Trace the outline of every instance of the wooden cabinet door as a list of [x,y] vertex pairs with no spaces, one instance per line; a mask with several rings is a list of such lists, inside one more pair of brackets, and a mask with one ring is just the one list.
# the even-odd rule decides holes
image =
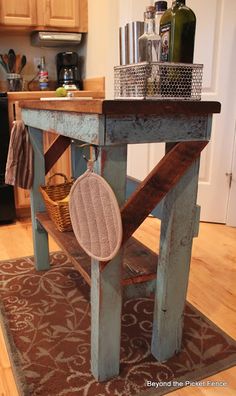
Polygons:
[[[84,26],[84,21],[87,14],[87,0],[45,0],[44,19],[44,25],[51,27],[56,27],[77,29],[83,32]],[[43,2],[38,3],[43,5]]]
[[28,190],[22,189],[18,187],[16,188],[15,189],[15,203],[17,215],[17,217],[24,217],[25,213],[29,214],[30,210],[30,191]]
[[[15,186],[14,191],[15,199],[15,203],[17,215],[19,217],[24,217],[25,215],[29,215],[30,201],[30,191],[26,190],[16,187]],[[8,109],[9,123],[10,131],[11,131],[13,124],[14,119],[20,120],[21,118],[21,110],[19,106],[18,101],[14,100],[8,100]]]
[[[71,177],[71,163],[70,148],[69,146],[66,150],[51,169],[48,173],[46,177],[46,181],[48,178],[56,173],[60,173],[64,174],[69,180]],[[50,132],[44,132],[43,136],[44,148],[44,152],[46,152],[56,138],[57,134]],[[61,176],[55,176],[53,179],[53,183],[63,183],[64,180],[63,180]]]
[[37,17],[36,4],[36,0],[1,0],[0,7],[1,16],[0,21],[2,25],[23,26],[31,26],[36,24]]
[[[16,207],[17,217],[22,217],[29,216],[30,212],[30,191],[15,187],[15,203]],[[46,181],[52,175],[56,173],[63,173],[69,180],[71,177],[71,161],[70,148],[67,149],[52,168],[46,176]],[[8,98],[8,108],[10,131],[14,120],[21,120],[21,110],[18,100]],[[46,132],[43,134],[44,148],[44,153],[48,149],[53,142],[57,136],[55,133]],[[57,183],[61,183],[65,180],[60,176],[56,176],[53,180],[53,182]],[[37,95],[33,98],[36,99]]]

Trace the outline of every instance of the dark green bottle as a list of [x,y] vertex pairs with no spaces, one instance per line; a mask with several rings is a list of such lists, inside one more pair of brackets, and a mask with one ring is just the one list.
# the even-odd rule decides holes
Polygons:
[[196,22],[196,18],[194,12],[190,8],[185,5],[185,0],[174,0],[172,5],[163,15],[160,22],[161,47],[161,60],[165,62],[193,63],[194,45]]

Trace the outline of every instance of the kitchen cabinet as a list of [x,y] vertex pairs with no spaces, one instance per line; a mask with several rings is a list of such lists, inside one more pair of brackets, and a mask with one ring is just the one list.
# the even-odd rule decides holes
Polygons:
[[[15,200],[16,212],[18,216],[17,210],[18,211],[19,210],[21,216],[23,217],[29,215],[30,198],[30,194],[29,190],[27,190],[20,188],[15,188],[14,194],[15,196]],[[10,130],[11,130],[13,123],[14,120],[20,120],[21,118],[21,111],[18,105],[18,101],[9,99],[9,95],[8,97],[8,110],[9,122]]]
[[[30,194],[29,190],[27,190],[20,188],[15,188],[15,201],[17,216],[18,217],[29,215],[30,199]],[[60,172],[65,174],[70,179],[70,151],[71,150],[67,149],[50,171],[47,176],[51,176],[52,174]],[[19,120],[21,119],[21,111],[19,105],[19,100],[9,100],[8,108],[9,110],[9,123],[11,129],[14,119]],[[48,151],[47,150],[53,142],[55,138],[55,134],[48,132],[44,134],[44,151]],[[38,94],[30,95],[29,93],[29,98],[42,96],[41,92],[38,96]],[[53,180],[57,182],[61,182],[61,178]]]
[[0,22],[2,25],[19,26],[32,26],[37,24],[36,0],[20,0],[22,1],[14,0],[1,0],[0,9]]
[[88,11],[87,0],[20,0],[22,1],[14,0],[1,0],[0,7],[0,28],[3,29],[28,27],[31,30],[42,30],[86,32],[88,23],[87,18]]
[[[29,92],[8,92],[8,109],[10,129],[14,120],[21,120],[21,110],[19,106],[19,101],[37,99],[41,97],[55,97],[55,91],[45,91],[43,92],[35,91]],[[84,90],[74,92],[74,96],[80,96],[91,97],[99,99],[104,99],[105,80],[103,76],[97,78],[91,78],[83,81]],[[30,215],[30,191],[19,188],[15,188],[15,201],[17,217],[24,217]],[[69,179],[71,176],[71,169],[70,148],[68,148],[48,173],[47,178],[55,173],[64,173]],[[44,133],[44,152],[48,149],[53,142],[56,136],[55,133],[49,132]],[[61,177],[58,177],[53,180],[59,183],[62,181]]]
[[38,3],[38,25],[42,25],[48,28],[62,28],[62,30],[66,29],[80,31],[80,32],[87,31],[87,0],[39,0]]

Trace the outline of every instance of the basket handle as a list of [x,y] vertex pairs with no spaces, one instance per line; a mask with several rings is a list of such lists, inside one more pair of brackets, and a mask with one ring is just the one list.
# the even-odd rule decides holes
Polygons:
[[54,174],[48,178],[47,185],[48,187],[51,183],[51,180],[56,176],[60,176],[64,178],[64,182],[66,183],[70,182],[69,181],[66,175],[62,173],[56,173]]

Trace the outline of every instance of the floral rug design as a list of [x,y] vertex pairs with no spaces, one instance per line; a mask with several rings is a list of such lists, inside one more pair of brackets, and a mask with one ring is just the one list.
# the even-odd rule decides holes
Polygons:
[[20,393],[25,396],[109,396],[164,395],[179,386],[187,385],[189,381],[197,381],[236,364],[236,342],[229,337],[190,305],[186,304],[182,351],[164,364],[158,363],[150,353],[153,305],[153,299],[135,299],[124,302],[123,307],[120,376],[107,382],[97,383],[90,372],[90,319],[89,288],[64,254],[59,252],[51,254],[51,270],[38,272],[34,268],[32,257],[0,262],[1,289],[0,287],[2,323]]

